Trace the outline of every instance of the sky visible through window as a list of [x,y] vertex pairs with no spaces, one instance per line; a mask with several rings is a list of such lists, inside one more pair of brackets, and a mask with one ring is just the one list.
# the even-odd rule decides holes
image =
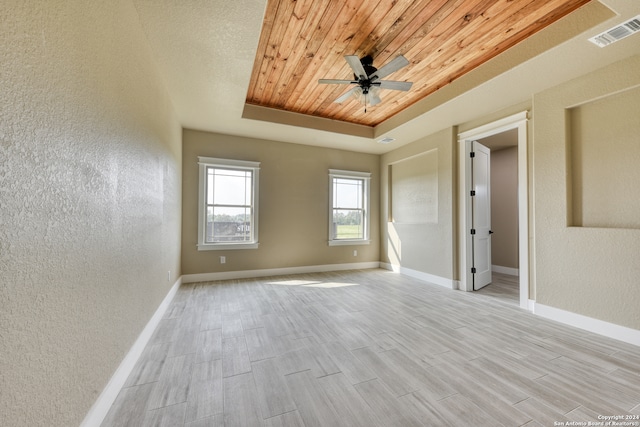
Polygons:
[[333,193],[334,199],[334,208],[341,208],[362,209],[362,203],[363,181],[359,179],[334,178],[334,189]]

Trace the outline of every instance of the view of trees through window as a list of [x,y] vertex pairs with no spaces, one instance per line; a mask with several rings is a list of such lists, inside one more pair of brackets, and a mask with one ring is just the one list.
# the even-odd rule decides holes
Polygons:
[[221,214],[216,214],[207,218],[207,222],[216,222],[243,223],[248,222],[249,218],[243,214],[231,215],[223,213]]
[[363,237],[363,225],[362,210],[347,210],[335,209],[334,211],[333,220],[335,229],[334,233],[335,239],[358,239]]
[[251,219],[249,214],[242,214],[232,215],[223,213],[214,215],[208,212],[208,216],[206,226],[207,241],[224,242],[239,242],[251,240]]

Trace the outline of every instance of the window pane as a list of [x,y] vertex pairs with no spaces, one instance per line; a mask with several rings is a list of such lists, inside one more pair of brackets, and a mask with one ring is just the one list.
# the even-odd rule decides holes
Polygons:
[[335,239],[364,239],[364,210],[333,209],[333,222],[334,232],[333,234]]
[[258,192],[259,162],[220,159],[199,156],[200,182],[199,188],[200,192],[198,203],[202,208],[198,215],[198,250],[216,250],[232,248],[242,248],[253,249],[258,247],[258,208],[253,204],[257,202]]
[[363,181],[358,179],[354,179],[334,178],[334,207],[339,208],[343,208],[362,209],[363,205]]
[[213,179],[213,203],[219,205],[251,205],[252,171],[238,171],[222,169],[213,169],[215,175]]
[[207,180],[206,187],[207,191],[206,198],[206,204],[210,205],[214,203],[214,181],[215,169],[213,168],[207,168],[207,174],[206,176]]
[[251,208],[207,207],[207,215],[205,241],[207,243],[230,242],[243,242],[252,240],[251,229]]

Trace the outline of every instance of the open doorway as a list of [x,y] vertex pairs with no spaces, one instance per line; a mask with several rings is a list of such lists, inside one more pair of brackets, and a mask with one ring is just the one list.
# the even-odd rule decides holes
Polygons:
[[516,128],[478,139],[479,143],[490,149],[490,183],[491,241],[491,262],[492,280],[490,285],[479,290],[480,293],[491,296],[515,304],[519,304],[519,249],[518,204],[518,133]]
[[[527,112],[523,112],[459,134],[459,169],[460,173],[459,188],[459,289],[467,291],[473,291],[474,269],[471,218],[472,218],[473,204],[470,195],[472,190],[469,153],[473,141],[479,141],[484,145],[489,145],[497,153],[503,150],[514,150],[510,153],[505,152],[506,157],[516,155],[516,194],[517,204],[515,221],[517,230],[516,250],[517,266],[513,268],[513,263],[498,255],[491,263],[494,267],[496,279],[491,278],[498,283],[497,279],[504,281],[505,285],[517,288],[517,303],[522,308],[528,309],[529,293],[528,206],[527,153]],[[513,282],[513,274],[517,273],[517,283]],[[500,222],[499,218],[494,219],[492,213],[492,220]],[[496,250],[500,251],[499,245],[495,245]],[[503,230],[501,237],[507,237]],[[505,262],[509,265],[499,265]],[[504,157],[500,154],[496,157]]]

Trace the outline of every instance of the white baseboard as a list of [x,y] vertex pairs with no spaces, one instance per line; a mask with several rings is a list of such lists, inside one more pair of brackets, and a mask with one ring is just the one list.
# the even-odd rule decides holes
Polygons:
[[380,263],[376,261],[374,262],[367,262],[306,266],[254,270],[231,271],[182,275],[182,283],[189,283],[210,281],[236,279],[260,277],[297,274],[338,271],[379,268]]
[[575,313],[537,303],[534,302],[533,312],[539,316],[575,327],[638,346],[640,346],[640,330],[630,328],[614,324]]
[[498,273],[510,275],[515,276],[519,276],[519,269],[515,268],[505,267],[496,265],[492,265],[492,271]]
[[170,289],[160,305],[112,376],[108,383],[83,420],[81,427],[91,427],[100,426],[136,364],[174,297],[182,282],[182,278],[179,278]]
[[427,282],[445,287],[449,289],[456,289],[458,285],[457,281],[445,278],[427,273],[411,269],[397,265],[386,263],[380,262],[380,268],[382,268]]

